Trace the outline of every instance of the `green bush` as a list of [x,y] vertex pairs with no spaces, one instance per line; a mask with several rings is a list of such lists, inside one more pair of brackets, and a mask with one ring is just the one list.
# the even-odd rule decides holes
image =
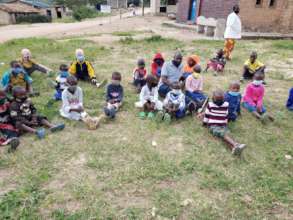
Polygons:
[[23,15],[16,17],[16,23],[46,23],[51,22],[51,18],[47,16],[38,14],[33,14],[31,15]]
[[76,20],[80,21],[86,18],[92,18],[97,17],[98,13],[96,10],[85,6],[81,6],[79,7],[75,7],[73,10],[73,18]]

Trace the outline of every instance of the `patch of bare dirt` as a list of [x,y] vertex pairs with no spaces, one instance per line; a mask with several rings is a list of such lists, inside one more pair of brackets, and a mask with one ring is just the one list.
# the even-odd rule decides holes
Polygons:
[[15,189],[17,188],[17,184],[14,179],[15,173],[13,169],[5,168],[7,169],[0,169],[0,196],[2,196],[10,191]]

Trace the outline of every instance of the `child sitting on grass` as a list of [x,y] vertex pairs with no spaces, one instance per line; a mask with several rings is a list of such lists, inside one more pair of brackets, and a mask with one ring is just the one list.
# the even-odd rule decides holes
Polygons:
[[164,63],[165,61],[162,54],[161,53],[157,53],[157,55],[156,53],[153,59],[153,61],[151,65],[151,71],[152,75],[156,76],[159,80],[161,76],[161,71]]
[[223,49],[219,49],[221,50],[218,50],[215,57],[209,60],[209,61],[205,70],[206,73],[209,69],[213,69],[211,70],[215,71],[215,75],[217,75],[217,74],[224,71],[224,68],[226,64],[226,58],[225,58]]
[[273,117],[268,114],[265,114],[266,110],[263,104],[263,100],[265,92],[265,89],[263,85],[264,75],[262,72],[258,72],[254,74],[253,82],[249,83],[246,87],[244,95],[242,102],[242,106],[250,112],[258,119],[259,119],[263,122],[265,122],[267,118],[272,121],[274,120]]
[[25,88],[27,92],[31,95],[33,94],[32,84],[32,80],[31,78],[26,72],[18,61],[11,61],[10,65],[11,69],[5,73],[4,74],[1,80],[2,87],[3,87],[6,92],[11,93],[13,87],[18,86]]
[[45,66],[38,63],[34,60],[32,59],[32,55],[30,51],[31,50],[24,48],[26,49],[22,49],[21,54],[21,58],[20,62],[24,69],[27,74],[30,75],[35,71],[38,71],[46,74],[50,74],[52,71],[52,70]]
[[62,108],[60,109],[60,113],[62,117],[72,120],[82,120],[82,118],[86,116],[87,113],[85,111],[83,105],[83,94],[82,90],[78,85],[77,87],[78,82],[76,78],[73,76],[68,76],[66,84],[67,84],[67,88],[62,92]]
[[288,110],[293,111],[293,88],[291,88],[289,92],[289,95],[286,106]]
[[147,72],[145,68],[145,60],[143,59],[139,59],[137,62],[137,68],[134,70],[133,75],[133,83],[136,88],[137,92],[140,93],[141,89],[146,83],[146,76]]
[[15,151],[19,144],[19,138],[18,140],[19,133],[18,131],[12,124],[10,116],[10,103],[7,99],[7,95],[5,91],[1,90],[0,91],[0,137],[0,146],[2,146],[10,144],[10,148],[9,148],[8,152],[12,152]]
[[143,119],[147,116],[149,118],[153,118],[154,116],[154,112],[156,111],[160,111],[163,109],[163,105],[161,101],[159,100],[158,89],[157,85],[158,85],[158,78],[152,75],[148,75],[146,78],[146,85],[142,88],[139,99],[140,99],[139,102],[136,102],[135,105],[137,108],[144,110],[140,112],[139,115],[140,118]]
[[31,101],[27,96],[27,93],[25,89],[21,87],[13,87],[13,100],[10,106],[10,115],[13,125],[21,132],[27,132],[32,133],[37,135],[40,139],[45,137],[45,129],[37,127],[45,126],[49,128],[51,132],[54,132],[62,130],[65,128],[65,125],[63,124],[54,125],[47,120],[47,118],[38,114],[36,109]]
[[201,66],[196,64],[193,70],[193,73],[187,77],[185,84],[185,94],[187,98],[187,100],[190,100],[194,102],[195,103],[194,110],[197,110],[202,107],[203,104],[207,98],[203,93],[203,79],[201,75]]
[[118,111],[122,104],[124,92],[123,93],[123,88],[121,84],[122,77],[120,73],[118,72],[113,72],[112,75],[112,79],[111,83],[107,86],[106,95],[106,105],[104,108],[104,112],[106,116],[112,119],[114,119],[116,115],[117,111]]
[[225,101],[229,103],[228,114],[228,120],[231,121],[236,121],[237,117],[241,114],[241,104],[242,96],[240,92],[240,83],[238,82],[232,82],[229,87],[229,92],[228,90],[225,94]]
[[227,129],[228,121],[228,113],[229,103],[224,101],[224,92],[221,90],[217,90],[213,92],[212,102],[209,102],[205,111],[203,120],[203,124],[208,127],[210,131],[214,136],[222,139],[225,141],[232,152],[233,155],[241,155],[242,152],[246,145],[237,143],[233,138],[228,135],[228,127]]
[[157,120],[161,121],[162,120],[168,124],[169,123],[170,123],[172,118],[174,118],[179,119],[184,117],[185,115],[186,104],[185,101],[185,96],[181,89],[180,83],[175,81],[172,85],[172,91],[168,92],[163,102],[164,112],[159,112],[157,115]]
[[76,57],[76,59],[71,65],[69,69],[69,72],[73,75],[79,80],[85,81],[89,81],[94,85],[98,87],[102,87],[106,82],[105,80],[100,83],[98,83],[96,78],[95,71],[92,65],[89,61],[87,61],[85,57],[84,52],[82,49],[77,49],[75,53]]
[[182,80],[183,81],[187,79],[187,77],[193,73],[193,70],[196,65],[199,65],[200,61],[200,60],[199,56],[195,55],[193,55],[187,58],[187,62],[183,69]]
[[59,68],[60,71],[56,79],[56,85],[55,87],[56,91],[54,95],[54,99],[57,101],[62,100],[62,93],[67,87],[67,78],[70,75],[68,71],[69,67],[65,64],[61,64]]
[[251,54],[249,59],[245,62],[243,70],[243,74],[241,80],[242,83],[245,80],[249,80],[253,79],[254,75],[258,72],[262,73],[264,76],[265,71],[265,67],[266,68],[264,64],[260,62],[257,58],[258,57],[257,52],[253,51]]

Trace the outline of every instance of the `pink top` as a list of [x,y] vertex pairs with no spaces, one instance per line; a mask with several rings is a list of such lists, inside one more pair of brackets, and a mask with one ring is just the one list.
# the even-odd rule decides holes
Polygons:
[[247,85],[244,95],[243,100],[243,102],[246,102],[251,105],[260,108],[263,106],[263,99],[265,90],[263,85],[257,86],[256,86],[252,83],[251,83]]
[[196,79],[191,75],[189,76],[188,76],[186,80],[185,85],[186,90],[190,92],[201,91],[203,90],[203,79],[204,78],[200,77],[197,79]]

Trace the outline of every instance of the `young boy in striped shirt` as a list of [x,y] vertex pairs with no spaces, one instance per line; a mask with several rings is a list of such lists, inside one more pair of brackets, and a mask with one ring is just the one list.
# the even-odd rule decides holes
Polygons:
[[228,130],[227,126],[228,122],[228,113],[229,103],[224,101],[224,92],[221,90],[217,90],[212,93],[214,94],[213,95],[212,102],[209,102],[205,111],[203,121],[204,125],[208,126],[209,129],[212,134],[216,137],[218,137],[224,140],[224,141],[229,147],[232,152],[233,155],[241,155],[242,151],[247,146],[244,144],[237,143],[233,138],[228,135]]

